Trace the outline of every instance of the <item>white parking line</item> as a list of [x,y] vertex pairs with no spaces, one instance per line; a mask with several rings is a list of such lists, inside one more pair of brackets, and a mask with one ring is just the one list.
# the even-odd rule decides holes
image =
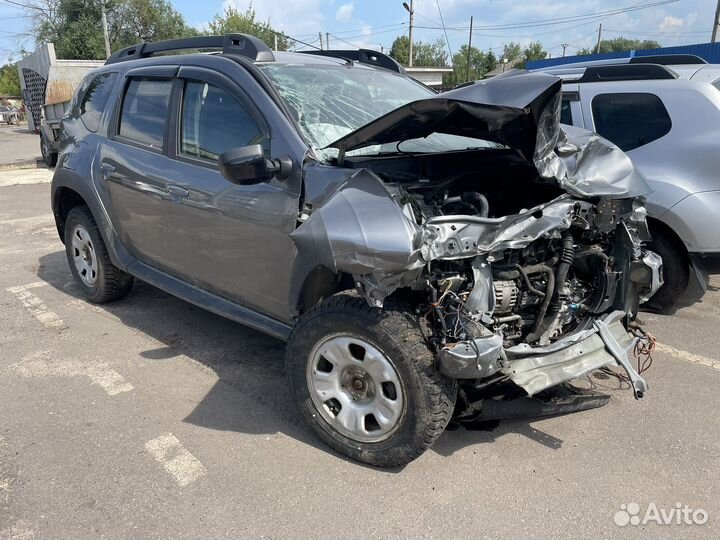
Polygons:
[[25,377],[40,378],[55,376],[87,376],[93,383],[98,385],[106,391],[111,396],[131,391],[134,387],[123,378],[120,374],[103,363],[95,363],[81,362],[77,360],[53,360],[51,353],[43,351],[29,356],[11,367]]
[[28,290],[31,289],[41,287],[48,285],[46,282],[40,281],[24,285],[8,288],[7,291],[15,295],[32,315],[46,327],[61,330],[68,328],[66,323],[54,312],[48,309],[42,300],[36,295]]
[[685,351],[660,343],[656,343],[656,350],[673,356],[691,363],[705,366],[720,371],[720,362],[704,356],[695,354]]
[[173,434],[168,432],[163,434],[156,438],[145,443],[145,447],[149,454],[162,464],[166,471],[171,474],[180,486],[185,486],[207,474],[206,468],[185,448]]

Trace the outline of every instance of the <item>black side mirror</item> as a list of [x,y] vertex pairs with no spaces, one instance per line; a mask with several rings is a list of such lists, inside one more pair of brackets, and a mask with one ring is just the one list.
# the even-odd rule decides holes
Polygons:
[[221,154],[218,159],[219,168],[224,177],[233,183],[241,185],[251,185],[269,181],[274,177],[282,180],[288,177],[292,169],[292,162],[288,156],[273,160],[268,159],[264,157],[262,145],[250,145],[229,150]]

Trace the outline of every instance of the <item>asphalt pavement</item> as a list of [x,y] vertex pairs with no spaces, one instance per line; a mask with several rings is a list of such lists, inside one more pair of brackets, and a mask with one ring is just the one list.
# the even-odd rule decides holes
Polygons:
[[[403,469],[381,470],[353,463],[322,445],[302,424],[290,401],[283,371],[283,343],[204,311],[140,282],[124,300],[99,307],[85,303],[72,279],[50,212],[48,176],[30,181],[26,171],[17,171],[0,186],[0,538],[162,538],[175,537],[330,538],[642,538],[651,537],[716,538],[720,535],[720,424],[717,409],[720,380],[720,279],[714,277],[704,301],[670,316],[643,314],[641,318],[660,342],[652,366],[645,374],[651,391],[639,402],[614,379],[592,377],[592,384],[613,395],[607,406],[591,411],[544,419],[506,421],[482,430],[457,429],[445,432],[430,451]],[[677,514],[687,507],[690,524],[675,521]]]
[[37,160],[41,160],[40,143],[40,139],[38,135],[28,129],[26,125],[6,125],[0,124],[0,169],[8,167],[23,166],[33,165]]

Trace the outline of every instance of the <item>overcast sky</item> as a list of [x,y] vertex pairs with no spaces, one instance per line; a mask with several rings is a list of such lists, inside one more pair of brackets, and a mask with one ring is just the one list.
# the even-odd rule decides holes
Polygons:
[[[496,53],[509,41],[528,42],[538,39],[554,57],[562,54],[561,43],[568,43],[568,56],[580,48],[592,46],[597,38],[597,26],[602,21],[605,39],[621,36],[643,39],[654,39],[664,45],[710,42],[716,0],[676,0],[666,4],[622,13],[610,13],[648,4],[657,4],[666,0],[415,0],[415,40],[446,39],[442,29],[440,9],[447,29],[447,39],[453,53],[468,40],[470,16],[474,16],[473,44],[485,50],[493,48]],[[394,38],[408,32],[408,15],[400,0],[254,0],[252,4],[261,20],[269,20],[273,26],[293,37],[318,45],[318,32],[330,32],[331,48],[367,47],[388,50]],[[30,23],[21,10],[7,3],[26,0],[0,0],[0,18],[3,22],[0,31],[0,63],[4,63],[9,54],[19,50],[23,33],[28,32]],[[173,0],[173,4],[185,17],[188,24],[201,28],[228,4],[244,9],[249,5],[249,0]],[[25,40],[25,48],[32,49],[32,42]]]

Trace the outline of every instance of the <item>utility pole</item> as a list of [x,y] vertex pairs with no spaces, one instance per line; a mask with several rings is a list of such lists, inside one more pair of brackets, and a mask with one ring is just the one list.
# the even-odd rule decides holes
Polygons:
[[105,0],[103,0],[101,6],[101,20],[104,37],[104,41],[106,56],[108,59],[111,55],[111,51],[109,37],[108,27],[107,22],[106,11]]
[[602,24],[599,24],[598,35],[598,37],[596,49],[596,54],[599,54],[600,50],[601,41],[602,37]]
[[323,50],[323,41],[322,32],[319,32],[320,50]]
[[409,48],[408,67],[412,67],[413,63],[413,37],[414,15],[413,0],[410,0],[409,6],[407,2],[403,2],[403,6],[409,13]]
[[711,40],[713,43],[718,41],[720,37],[720,0],[718,0],[715,15],[713,27]]
[[330,51],[329,32],[326,32],[326,49]]
[[274,34],[274,50],[277,51],[278,49],[278,41],[277,34]]
[[562,55],[562,57],[565,57],[566,55],[566,49],[569,45],[568,43],[564,43],[561,45],[563,50]]
[[470,27],[468,45],[467,55],[466,76],[466,81],[464,82],[469,82],[469,75],[471,55],[472,39],[473,20],[473,16],[471,16],[470,21]]

